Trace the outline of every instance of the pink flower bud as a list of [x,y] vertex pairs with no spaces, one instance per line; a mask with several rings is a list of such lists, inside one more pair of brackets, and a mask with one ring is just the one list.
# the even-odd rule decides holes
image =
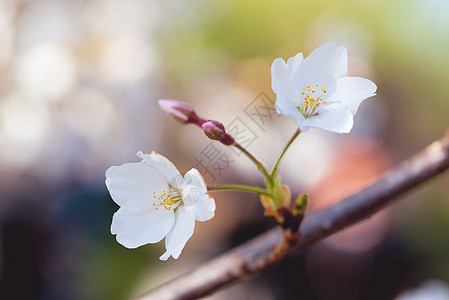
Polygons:
[[202,124],[202,127],[207,137],[208,137],[213,140],[217,140],[226,145],[230,145],[234,144],[234,139],[232,136],[225,132],[225,128],[224,128],[223,124],[217,121],[212,120],[206,122]]
[[180,101],[168,99],[162,99],[158,101],[160,109],[171,116],[176,120],[184,124],[193,123],[200,126],[206,121],[198,116],[195,111],[194,108],[186,103]]

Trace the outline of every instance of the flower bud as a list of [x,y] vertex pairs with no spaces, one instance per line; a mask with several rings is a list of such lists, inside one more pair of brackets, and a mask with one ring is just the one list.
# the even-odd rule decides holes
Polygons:
[[307,194],[301,194],[296,200],[293,205],[291,212],[292,212],[293,218],[291,226],[290,226],[293,231],[298,231],[299,227],[303,220],[308,206],[308,198]]
[[296,200],[292,208],[292,212],[294,216],[304,216],[308,206],[308,195],[306,194],[301,194]]
[[162,99],[158,101],[160,109],[171,116],[176,120],[184,124],[193,123],[200,126],[206,121],[198,116],[195,111],[194,108],[186,103],[180,101],[168,99]]
[[202,127],[206,136],[213,140],[217,140],[226,145],[230,145],[234,144],[234,139],[232,136],[225,132],[225,129],[222,123],[215,121],[211,120],[213,121],[208,121],[202,124]]
[[276,210],[276,206],[272,197],[270,196],[264,195],[260,195],[260,199],[263,206],[265,210],[264,215],[270,217],[276,218],[277,211]]

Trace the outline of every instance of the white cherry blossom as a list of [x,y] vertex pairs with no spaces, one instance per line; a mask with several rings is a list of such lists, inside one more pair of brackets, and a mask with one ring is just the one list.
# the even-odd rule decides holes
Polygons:
[[214,216],[215,208],[215,202],[207,193],[207,188],[204,180],[196,169],[191,169],[183,178],[174,165],[165,157],[154,152],[148,155],[138,151],[137,155],[143,160],[141,162],[131,163],[126,163],[120,166],[112,166],[106,172],[106,185],[113,199],[121,208],[114,214],[111,226],[111,233],[116,235],[117,242],[128,248],[135,248],[150,243],[157,243],[165,237],[166,252],[159,259],[166,260],[171,256],[177,260],[186,243],[193,233],[196,220],[205,222]]
[[275,106],[278,113],[289,116],[297,124],[301,131],[306,131],[310,128],[314,127],[338,133],[347,133],[353,128],[353,117],[356,113],[361,102],[366,99],[375,95],[377,87],[372,81],[359,77],[348,77],[348,66],[347,49],[332,42],[328,42],[319,47],[304,59],[302,52],[288,59],[287,63],[281,58],[275,59],[272,65],[272,88],[277,96]]

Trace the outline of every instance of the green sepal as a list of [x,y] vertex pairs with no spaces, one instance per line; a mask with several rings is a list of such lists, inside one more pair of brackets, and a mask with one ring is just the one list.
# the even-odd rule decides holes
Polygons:
[[307,209],[308,205],[308,195],[306,194],[301,194],[295,201],[295,202],[292,208],[292,213],[295,217],[296,216],[304,215]]

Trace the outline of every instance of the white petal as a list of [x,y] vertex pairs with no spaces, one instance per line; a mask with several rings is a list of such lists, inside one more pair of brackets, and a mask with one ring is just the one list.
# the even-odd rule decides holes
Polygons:
[[271,68],[272,82],[272,88],[275,93],[279,93],[282,88],[286,83],[288,79],[289,75],[287,65],[283,59],[282,58],[278,58],[273,61]]
[[300,104],[296,104],[282,96],[278,95],[276,100],[275,107],[278,113],[281,114],[285,115],[291,118],[298,126],[304,133],[306,131],[310,128],[303,123],[305,119],[303,115],[302,115],[296,107]]
[[311,68],[312,69],[323,70],[335,80],[347,76],[348,66],[347,49],[342,46],[338,46],[338,48],[334,42],[327,42],[312,52],[304,61],[303,65]]
[[165,236],[173,226],[175,218],[175,214],[171,211],[163,210],[150,210],[144,213],[135,213],[122,208],[121,208],[114,214],[111,226],[111,233],[117,235],[116,238],[119,243],[128,248],[135,248],[150,243],[157,243]]
[[289,58],[287,64],[286,64],[284,60],[280,58],[275,59],[272,65],[272,88],[275,93],[279,95],[280,94],[288,97],[288,98],[292,97],[294,98],[297,96],[298,92],[297,80],[299,68],[303,59],[302,53],[298,53],[296,56]]
[[345,108],[338,111],[334,111],[325,113],[309,118],[304,121],[304,125],[311,127],[318,128],[334,132],[341,133],[348,133],[352,129],[353,125],[353,116],[349,109]]
[[200,174],[197,169],[193,168],[185,174],[184,180],[185,186],[182,191],[182,196],[185,206],[189,206],[192,205],[200,199],[202,195],[204,195],[207,191],[207,187],[205,182],[203,178]]
[[195,219],[202,222],[205,221],[210,220],[214,215],[216,206],[213,198],[207,194],[205,194],[194,204],[195,214]]
[[177,210],[175,214],[175,221],[174,225],[170,231],[167,235],[165,241],[166,248],[166,252],[159,258],[162,260],[167,260],[171,256],[176,259],[178,258],[182,251],[185,245],[188,240],[192,235],[194,230],[195,220],[195,212],[193,207],[186,207],[181,206]]
[[370,80],[358,77],[345,77],[337,80],[336,84],[337,88],[335,92],[329,95],[328,101],[339,101],[347,107],[348,107],[353,115],[357,112],[359,106],[362,101],[370,97],[374,96],[377,89],[377,86]]
[[152,208],[153,199],[152,197],[154,192],[159,194],[168,187],[168,180],[159,171],[150,165],[139,162],[140,163],[127,163],[120,166],[111,166],[106,172],[106,180],[105,182],[113,200],[119,205],[126,208],[128,210],[139,213]]
[[171,167],[173,169],[177,170],[177,169],[173,163],[165,157],[163,155],[159,154],[154,151],[152,151],[150,155],[151,159],[156,162],[161,164],[167,167]]
[[[310,85],[313,89],[316,83],[319,85],[319,90],[322,86],[326,90],[328,94],[335,91],[336,83],[335,79],[323,70],[319,68],[313,68],[313,66],[303,63],[300,67],[298,71],[297,81],[298,81],[297,85],[298,87],[297,91],[298,96],[302,91],[307,91],[306,85]],[[317,91],[317,92],[321,94],[321,91]]]
[[303,60],[303,55],[301,52],[299,53],[293,57],[289,58],[287,62],[287,67],[289,72],[289,76],[288,78],[289,82],[290,82],[294,81],[294,77],[295,77]]
[[160,171],[174,187],[179,188],[182,183],[182,177],[177,169],[172,162],[163,156],[153,151],[150,155],[143,154],[140,150],[136,155],[142,158],[143,162],[152,166]]

